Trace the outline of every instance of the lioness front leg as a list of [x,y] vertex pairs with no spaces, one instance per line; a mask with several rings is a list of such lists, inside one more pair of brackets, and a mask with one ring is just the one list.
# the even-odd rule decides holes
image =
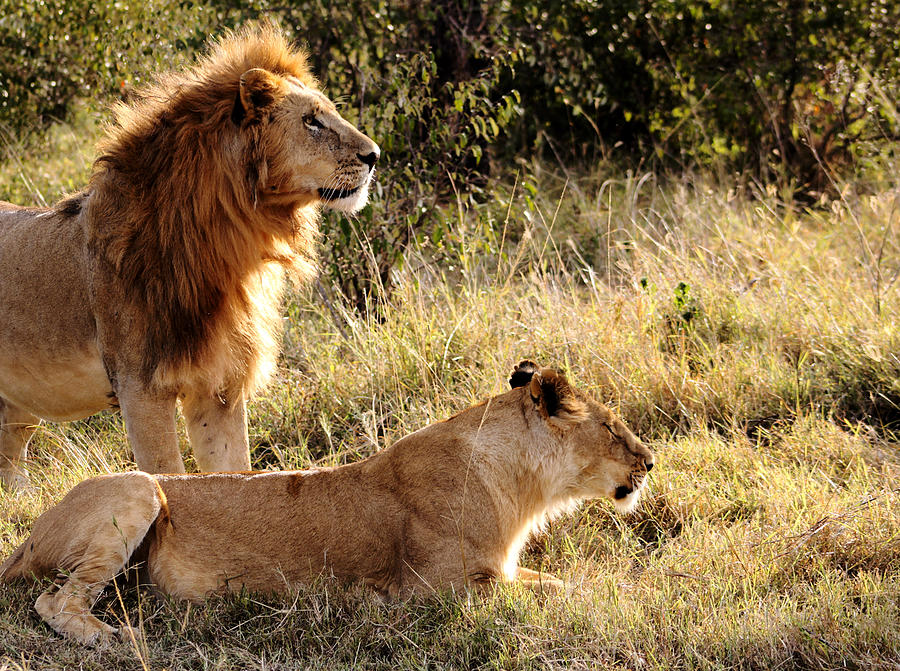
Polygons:
[[510,579],[488,573],[478,574],[468,581],[468,586],[478,592],[489,592],[500,585],[506,584],[519,583],[536,593],[555,593],[565,591],[565,582],[549,574],[538,572],[519,566],[516,570],[515,578]]
[[0,398],[0,484],[15,490],[20,490],[28,487],[28,477],[22,467],[27,455],[27,445],[40,419],[28,412],[12,405],[6,401]]
[[183,473],[185,469],[179,449],[175,417],[176,396],[172,395],[156,395],[136,385],[128,384],[116,390],[121,410],[125,420],[127,434],[133,450],[135,461],[139,469],[151,473]]
[[553,593],[565,591],[565,582],[549,574],[535,571],[519,566],[517,568],[516,581],[520,582],[533,591],[539,593],[544,593],[548,592]]
[[202,472],[225,471],[244,471],[250,469],[249,444],[246,414],[246,406],[243,398],[228,399],[208,393],[189,393],[183,399],[183,409],[186,421],[188,434],[198,469]]

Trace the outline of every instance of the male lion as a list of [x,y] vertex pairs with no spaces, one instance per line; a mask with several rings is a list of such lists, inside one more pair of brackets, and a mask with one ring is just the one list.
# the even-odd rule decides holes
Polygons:
[[302,53],[291,48],[276,28],[266,26],[225,36],[189,71],[164,76],[140,92],[133,106],[120,105],[100,149],[88,187],[50,208],[26,208],[0,202],[0,482],[13,487],[25,485],[26,445],[40,417],[60,422],[84,417],[111,406],[120,406],[138,467],[148,472],[184,472],[176,435],[175,404],[181,398],[196,462],[201,471],[249,469],[245,399],[270,373],[277,352],[284,268],[303,280],[312,274],[319,208],[323,204],[352,214],[365,204],[379,146],[340,117],[333,104],[318,90]]
[[36,599],[36,610],[55,630],[88,644],[118,631],[89,614],[97,595],[126,565],[141,562],[145,576],[162,592],[193,601],[224,590],[277,591],[323,574],[362,581],[384,595],[393,596],[519,580],[537,588],[559,586],[557,579],[517,566],[519,554],[530,534],[554,514],[571,508],[582,499],[608,496],[622,511],[634,507],[654,457],[611,411],[572,388],[561,374],[523,360],[509,379],[513,390],[414,433],[367,459],[341,467],[306,471],[153,476],[140,472],[101,476],[80,483],[56,506],[39,517],[30,536],[0,568],[0,578],[58,576],[58,582]]

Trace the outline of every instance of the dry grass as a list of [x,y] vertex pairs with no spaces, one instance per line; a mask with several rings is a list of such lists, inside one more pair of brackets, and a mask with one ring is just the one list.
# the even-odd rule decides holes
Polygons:
[[[814,211],[793,210],[765,189],[732,190],[699,177],[674,180],[589,175],[570,182],[534,164],[516,188],[498,187],[494,202],[479,209],[447,209],[449,235],[441,249],[413,249],[379,320],[352,315],[304,290],[292,295],[279,378],[251,406],[251,436],[257,466],[276,468],[341,463],[366,456],[411,430],[503,389],[510,367],[523,356],[561,365],[579,383],[614,405],[660,455],[648,495],[637,513],[620,518],[602,501],[556,523],[526,550],[525,564],[559,573],[572,584],[569,596],[537,598],[511,586],[481,600],[462,595],[383,605],[361,590],[319,584],[286,597],[236,596],[197,607],[126,593],[123,607],[114,592],[100,602],[106,618],[141,621],[146,642],[87,652],[53,635],[31,610],[37,588],[0,586],[0,669],[89,668],[351,668],[900,669],[900,387],[899,190],[892,182],[865,196],[847,186],[844,198]],[[120,419],[112,414],[65,426],[43,426],[34,442],[36,492],[18,497],[0,491],[0,555],[9,554],[36,516],[85,476],[131,467]],[[20,167],[0,167],[0,183],[13,184],[21,171],[50,199],[83,169],[32,158]],[[20,196],[21,183],[0,196]]]

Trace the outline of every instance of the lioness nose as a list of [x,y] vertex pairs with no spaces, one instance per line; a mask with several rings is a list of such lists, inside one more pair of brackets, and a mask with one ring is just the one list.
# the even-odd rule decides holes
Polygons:
[[650,459],[645,459],[645,463],[646,471],[649,473],[653,467],[654,463],[653,458],[648,458]]
[[358,158],[371,169],[379,157],[380,152],[376,150],[366,155],[361,154],[357,154]]

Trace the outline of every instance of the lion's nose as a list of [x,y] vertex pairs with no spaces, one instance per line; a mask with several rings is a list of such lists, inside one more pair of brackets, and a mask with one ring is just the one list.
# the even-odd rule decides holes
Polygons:
[[642,458],[647,474],[651,470],[653,466],[655,461],[653,453],[645,446],[641,444],[637,454]]
[[633,492],[633,488],[626,486],[618,486],[615,490],[614,494],[614,498],[618,500],[625,498]]
[[372,169],[380,154],[381,153],[377,150],[365,155],[357,153],[358,158],[371,169]]

